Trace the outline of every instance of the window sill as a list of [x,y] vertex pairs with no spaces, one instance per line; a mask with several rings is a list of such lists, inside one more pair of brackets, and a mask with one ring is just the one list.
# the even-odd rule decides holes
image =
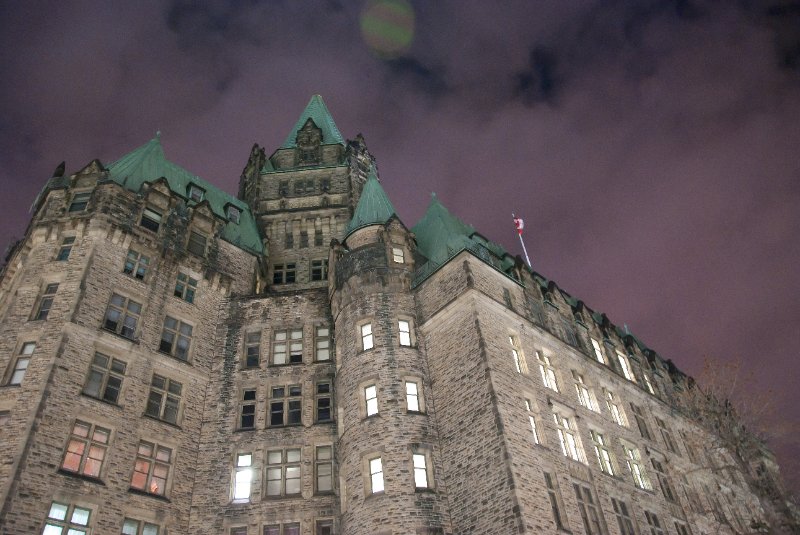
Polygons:
[[109,401],[99,397],[93,396],[84,392],[81,392],[81,396],[94,400],[113,407],[120,409],[124,408],[117,403]]
[[145,278],[146,277],[137,277],[123,271],[122,274],[126,276],[127,278],[138,281],[142,283],[146,283]]
[[0,388],[21,388],[21,383],[17,384],[5,384],[0,386]]
[[121,339],[126,340],[134,344],[139,344],[139,343],[138,339],[134,338],[130,338],[119,333],[104,326],[101,326],[101,330]]
[[334,496],[335,494],[335,492],[331,490],[332,491],[316,491],[314,494],[314,496]]
[[374,413],[376,414],[369,415],[362,417],[362,420],[369,420],[374,419],[379,420],[382,418],[381,417],[380,413]]
[[406,413],[410,415],[428,416],[426,415],[428,415],[426,411],[420,411],[406,410]]
[[368,500],[377,498],[385,495],[385,491],[380,491],[378,492],[372,492],[366,495],[365,497],[365,501]]
[[176,423],[173,423],[151,415],[145,413],[142,416],[151,420],[153,420],[164,424],[179,430],[182,430],[182,427]]
[[230,505],[231,506],[236,507],[240,507],[252,505],[254,503],[248,498],[246,499],[237,499],[231,500]]
[[435,488],[429,487],[415,487],[415,493],[420,494],[436,495],[436,491]]
[[255,426],[254,427],[246,428],[238,428],[233,431],[236,433],[242,433],[255,431],[257,430]]
[[182,362],[188,365],[192,366],[191,362],[187,359],[183,359],[172,354],[168,352],[158,349],[157,351],[158,353],[169,357],[179,362]]
[[59,474],[93,483],[101,485],[106,486],[104,482],[100,478],[83,474],[77,472],[73,472],[59,467],[58,472]]
[[270,363],[269,366],[272,367],[285,367],[301,365],[304,363],[301,361],[299,362],[288,362],[280,364]]
[[335,420],[331,419],[327,419],[329,420],[318,420],[313,423],[316,425],[332,424],[335,423]]
[[168,503],[172,503],[170,499],[163,495],[154,494],[149,492],[131,487],[129,487],[128,492],[133,494],[150,497],[151,498]]
[[302,493],[296,493],[298,494],[284,495],[279,496],[275,495],[268,495],[264,497],[265,500],[274,501],[294,499],[302,499]]

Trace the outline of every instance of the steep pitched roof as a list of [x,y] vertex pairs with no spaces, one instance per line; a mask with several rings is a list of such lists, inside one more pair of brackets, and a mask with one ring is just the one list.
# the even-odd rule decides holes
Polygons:
[[470,238],[475,232],[472,227],[463,223],[449,212],[439,201],[434,192],[428,208],[422,219],[411,229],[416,237],[418,248],[428,260],[440,264],[450,258],[452,254],[469,246],[471,242]]
[[[160,142],[160,133],[147,143],[127,154],[108,166],[109,178],[129,190],[137,192],[145,182],[153,182],[162,177],[166,179],[171,191],[186,198],[189,185],[195,185],[204,190],[204,200],[208,201],[212,211],[227,222],[221,233],[222,239],[256,254],[260,254],[264,251],[252,212],[246,203],[228,194],[174,163],[167,160]],[[239,224],[229,221],[225,210],[228,204],[235,206],[240,212]],[[191,205],[197,203],[187,198],[187,203]]]
[[296,123],[280,148],[282,149],[295,148],[296,142],[297,132],[302,129],[309,118],[322,130],[322,144],[328,145],[333,144],[340,144],[344,145],[344,140],[324,102],[320,95],[313,95]]
[[378,180],[374,166],[370,170],[368,178],[363,188],[359,201],[352,218],[348,224],[346,230],[346,236],[358,229],[370,225],[386,223],[396,212],[392,204]]

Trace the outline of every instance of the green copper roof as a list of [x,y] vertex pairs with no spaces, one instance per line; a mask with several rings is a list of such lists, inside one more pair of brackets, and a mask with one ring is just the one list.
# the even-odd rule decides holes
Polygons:
[[370,170],[368,178],[363,188],[359,201],[352,218],[348,224],[346,230],[346,236],[358,229],[367,226],[377,224],[384,224],[396,213],[392,204],[378,180],[374,166]]
[[[167,160],[160,142],[160,135],[144,145],[127,154],[108,166],[109,178],[129,190],[137,192],[145,182],[154,182],[161,178],[165,178],[173,192],[186,198],[189,185],[194,185],[204,190],[204,200],[208,201],[212,211],[227,222],[221,233],[222,239],[256,254],[261,254],[263,250],[262,245],[255,221],[248,205],[235,197],[228,194],[179,166]],[[238,224],[228,220],[225,207],[230,204],[239,209],[240,217]],[[189,205],[198,204],[187,199]]]
[[344,145],[344,140],[324,102],[320,95],[313,95],[311,99],[293,128],[280,149],[296,148],[296,142],[297,132],[302,129],[309,118],[322,130],[322,144],[326,145],[335,144],[340,144]]
[[422,219],[411,230],[416,236],[418,248],[426,258],[436,263],[442,263],[451,257],[453,253],[460,251],[471,244],[470,236],[475,232],[471,226],[465,224],[451,214],[439,201],[434,193],[431,202]]

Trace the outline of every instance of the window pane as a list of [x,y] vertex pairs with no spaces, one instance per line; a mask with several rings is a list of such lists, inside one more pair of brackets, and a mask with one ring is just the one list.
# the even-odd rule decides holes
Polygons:
[[56,503],[52,503],[47,517],[58,520],[65,520],[68,507],[67,505]]

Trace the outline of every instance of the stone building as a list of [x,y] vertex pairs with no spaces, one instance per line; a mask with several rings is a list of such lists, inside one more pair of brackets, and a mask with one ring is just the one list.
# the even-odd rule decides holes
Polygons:
[[[158,137],[110,164],[95,160],[71,176],[58,169],[37,198],[26,236],[11,250],[0,283],[0,529],[3,534],[122,534],[328,535],[573,533],[629,535],[744,533],[764,524],[764,511],[746,466],[735,463],[716,437],[680,410],[680,392],[690,388],[690,380],[655,352],[453,216],[434,196],[423,219],[410,229],[398,217],[379,180],[375,161],[360,135],[346,142],[319,96],[314,96],[281,146],[270,155],[254,145],[235,198],[166,159]],[[760,463],[759,470],[774,473],[775,463]]]

